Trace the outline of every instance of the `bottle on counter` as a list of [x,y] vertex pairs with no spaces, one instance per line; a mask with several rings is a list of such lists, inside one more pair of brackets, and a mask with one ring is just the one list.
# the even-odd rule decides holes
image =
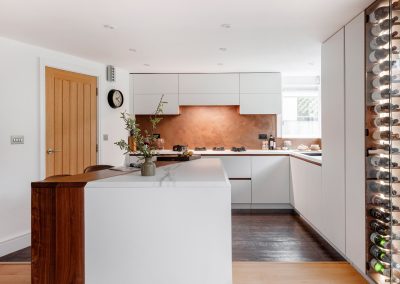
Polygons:
[[268,149],[270,150],[274,150],[276,147],[276,143],[275,139],[272,134],[271,134],[268,141]]

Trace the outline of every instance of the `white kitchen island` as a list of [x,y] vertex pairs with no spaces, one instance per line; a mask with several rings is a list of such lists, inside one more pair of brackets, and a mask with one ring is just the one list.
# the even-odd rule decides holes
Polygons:
[[142,177],[138,172],[90,182],[85,186],[85,284],[107,284],[111,283],[128,284],[232,284],[231,208],[231,186],[220,159],[201,159],[188,162],[179,163],[157,168],[156,177]]

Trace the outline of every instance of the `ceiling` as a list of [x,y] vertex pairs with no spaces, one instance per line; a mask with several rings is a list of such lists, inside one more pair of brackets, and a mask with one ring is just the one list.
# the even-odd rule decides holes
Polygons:
[[[37,0],[33,1],[15,0],[0,0],[0,36],[13,39],[124,68],[131,72],[243,72],[280,71],[287,75],[318,75],[320,71],[320,44],[369,5],[373,1],[367,0],[245,0],[108,0]],[[221,27],[222,24],[229,24],[230,28]],[[105,28],[104,25],[110,25],[115,29]]]

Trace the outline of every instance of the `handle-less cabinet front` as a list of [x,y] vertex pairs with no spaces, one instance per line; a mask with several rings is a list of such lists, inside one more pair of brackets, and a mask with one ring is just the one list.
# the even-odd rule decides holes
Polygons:
[[264,157],[260,156],[261,157],[252,157],[251,165],[252,167],[252,203],[262,204],[262,203],[285,204],[290,203],[289,192],[289,156],[268,156]]
[[178,74],[132,74],[132,80],[134,103],[134,113],[137,115],[150,115],[155,113],[157,106],[160,101],[162,95],[164,95],[163,101],[168,102],[164,105],[163,112],[165,114],[174,115],[179,114],[179,101],[178,78]]
[[281,77],[281,73],[240,73],[240,114],[280,114],[282,111],[282,96]]
[[220,74],[179,74],[179,81],[180,105],[239,105],[239,74],[230,73]]

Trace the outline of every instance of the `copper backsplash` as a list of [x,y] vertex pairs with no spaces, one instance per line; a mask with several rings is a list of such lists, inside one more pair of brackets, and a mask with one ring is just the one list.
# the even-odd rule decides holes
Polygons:
[[[239,115],[238,106],[186,106],[180,108],[180,115],[165,115],[160,123],[156,132],[160,134],[165,140],[165,149],[171,149],[175,144],[187,145],[191,148],[203,146],[209,148],[217,146],[223,146],[228,149],[234,146],[245,146],[250,149],[261,149],[261,142],[258,138],[258,133],[263,133],[276,135],[276,115]],[[148,115],[136,115],[137,121],[142,129],[149,129],[150,125]],[[293,141],[293,146],[303,143],[307,145],[312,144],[320,144],[320,139],[284,139]],[[277,139],[278,146],[282,144],[282,139]]]

